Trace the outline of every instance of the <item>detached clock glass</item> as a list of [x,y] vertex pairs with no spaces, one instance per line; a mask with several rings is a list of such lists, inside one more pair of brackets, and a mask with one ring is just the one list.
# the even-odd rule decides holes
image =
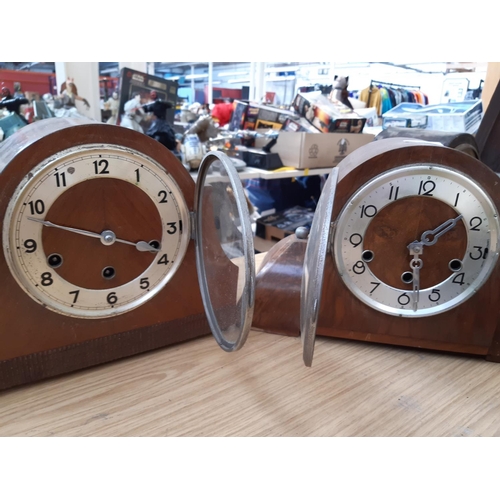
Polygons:
[[304,362],[311,366],[316,334],[335,337],[482,355],[493,361],[499,361],[498,314],[500,303],[498,262],[500,229],[498,213],[500,194],[497,175],[483,164],[469,156],[452,149],[414,140],[388,139],[370,144],[354,152],[339,165],[338,180],[330,178],[324,190],[307,243],[302,286],[301,333],[304,346]]
[[3,303],[0,318],[0,389],[97,364],[212,332],[220,346],[227,351],[239,349],[244,343],[250,327],[253,309],[254,252],[248,213],[241,183],[229,159],[220,153],[210,153],[203,160],[196,185],[182,164],[163,146],[143,135],[124,128],[64,119],[41,121],[21,131],[0,147],[0,215],[3,219],[0,297]]

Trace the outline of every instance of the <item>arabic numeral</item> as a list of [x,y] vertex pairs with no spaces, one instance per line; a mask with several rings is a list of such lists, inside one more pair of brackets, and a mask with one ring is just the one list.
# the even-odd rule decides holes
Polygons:
[[113,304],[114,304],[118,301],[118,297],[117,297],[115,292],[111,292],[107,297],[107,302],[112,305]]
[[158,195],[161,199],[160,199],[159,203],[167,203],[167,192],[164,190],[163,190],[159,192]]
[[41,274],[41,282],[42,286],[49,286],[53,284],[53,280],[50,272],[46,272]]
[[434,196],[430,193],[436,188],[436,184],[432,181],[421,181],[420,183],[418,195],[428,196]]
[[399,186],[394,190],[394,186],[391,186],[390,192],[389,195],[389,200],[393,200],[392,199],[394,193],[394,201],[398,200]]
[[486,259],[486,258],[488,254],[488,248],[484,248],[479,246],[474,246],[473,248],[477,251],[474,251],[474,256],[472,250],[469,254],[470,258],[473,260],[480,260],[481,258]]
[[169,262],[167,256],[167,254],[164,254],[159,260],[157,263],[158,264],[162,264],[167,265]]
[[137,183],[138,182],[140,182],[140,173],[139,169],[137,169],[135,170],[136,176]]
[[354,273],[359,275],[364,273],[365,271],[365,264],[360,260],[355,263],[352,269]]
[[31,253],[35,252],[37,248],[37,244],[35,240],[31,239],[29,239],[24,242],[24,246],[26,249],[26,253]]
[[432,302],[438,302],[440,299],[441,298],[440,291],[439,289],[433,289],[431,293],[430,295],[429,293],[429,300]]
[[482,223],[482,219],[480,217],[476,216],[477,217],[473,217],[470,221],[469,224],[471,227],[471,231],[480,231],[479,227]]
[[464,274],[463,272],[458,274],[453,278],[452,282],[456,284],[463,285],[464,283]]
[[405,293],[404,293],[398,297],[398,303],[403,306],[404,306],[408,305],[410,301],[410,297]]
[[369,283],[376,286],[370,291],[370,295],[371,294],[378,288],[379,285],[380,287],[380,282],[371,282]]
[[66,187],[66,181],[65,174],[64,172],[60,173],[61,172],[56,172],[55,175],[56,179],[56,183],[57,187]]
[[[105,174],[109,174],[108,168],[109,164],[107,160],[103,159],[98,162],[97,160],[93,162],[93,163],[95,170],[95,174],[98,175]],[[103,167],[101,171],[99,171],[99,167],[103,166],[101,167]]]
[[353,246],[355,248],[361,244],[363,240],[363,238],[360,234],[356,233],[354,233],[350,236],[349,241]]
[[169,233],[168,234],[172,235],[176,233],[177,231],[177,229],[176,222],[170,222],[166,224],[171,228],[165,232]]
[[73,303],[74,305],[77,301],[79,293],[79,290],[77,290],[69,292],[69,294],[73,294],[74,296]]
[[45,206],[43,201],[39,199],[39,200],[29,202],[28,204],[30,208],[31,215],[35,215],[36,214],[40,215],[44,213],[45,209]]

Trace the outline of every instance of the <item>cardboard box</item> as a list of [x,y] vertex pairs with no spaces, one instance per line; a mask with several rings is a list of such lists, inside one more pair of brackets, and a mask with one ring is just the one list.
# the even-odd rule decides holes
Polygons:
[[255,124],[255,130],[264,130],[269,129],[278,130],[282,129],[283,125],[284,124],[280,123],[269,121],[258,119],[257,120]]
[[229,128],[229,130],[246,130],[269,129],[280,130],[284,125],[288,118],[297,118],[297,116],[293,111],[242,101],[235,101],[235,106]]
[[283,128],[284,131],[297,132],[322,133],[308,122],[304,117],[293,119],[287,119]]
[[256,222],[256,236],[271,241],[278,241],[294,233],[297,228],[302,226],[310,228],[314,215],[314,210],[298,206],[289,209],[259,218]]
[[334,132],[361,133],[366,122],[366,118],[362,117],[348,107],[339,102],[335,103],[329,100],[327,96],[317,92],[302,94],[297,94],[292,105],[299,115],[303,117],[316,128],[322,132],[327,133]]
[[237,130],[241,130],[243,129],[246,116],[246,112],[248,107],[248,102],[241,101],[235,100],[234,103],[234,108],[231,120],[229,126],[229,130],[233,131]]
[[[375,136],[372,134],[350,134],[332,133],[324,134],[300,132],[290,132],[280,131],[277,143],[273,146],[272,151],[279,154],[284,166],[300,169],[333,167],[337,165],[349,154],[356,149],[373,141]],[[256,138],[256,147],[263,147],[268,141],[268,139],[262,138]]]

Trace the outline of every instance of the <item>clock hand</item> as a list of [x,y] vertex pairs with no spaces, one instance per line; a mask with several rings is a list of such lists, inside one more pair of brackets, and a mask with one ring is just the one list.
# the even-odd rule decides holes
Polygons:
[[[435,244],[439,238],[441,236],[456,226],[457,222],[463,218],[463,214],[456,217],[456,218],[448,220],[433,230],[424,231],[421,236],[421,241],[414,241],[407,246],[412,257],[410,265],[413,271],[413,310],[417,312],[418,306],[420,283],[420,270],[423,266],[423,262],[419,256],[422,255],[424,246],[431,246]],[[429,239],[429,236],[433,236],[432,240]]]
[[34,221],[42,224],[47,227],[52,227],[61,229],[83,235],[100,239],[103,244],[107,246],[111,245],[116,242],[118,242],[134,246],[140,251],[152,251],[157,252],[161,249],[157,249],[144,241],[140,241],[136,243],[117,238],[113,231],[106,230],[101,233],[97,233],[55,224],[49,221],[38,219],[31,217],[27,217],[28,220]]
[[419,257],[423,252],[423,248],[419,242],[414,242],[409,244],[407,248],[409,249],[412,259],[410,265],[413,271],[413,310],[416,312],[418,308],[419,295],[420,285],[420,270],[423,266],[423,262]]
[[[463,215],[459,215],[454,219],[450,219],[439,226],[433,230],[424,231],[421,236],[421,244],[429,246],[433,245],[437,242],[438,238],[453,228],[457,223],[457,222],[463,218]],[[429,236],[433,236],[433,240],[429,240]]]

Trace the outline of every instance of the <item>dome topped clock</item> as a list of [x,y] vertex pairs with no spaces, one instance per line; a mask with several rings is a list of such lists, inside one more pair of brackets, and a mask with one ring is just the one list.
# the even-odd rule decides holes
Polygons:
[[[142,134],[120,127],[70,119],[48,119],[26,127],[0,145],[0,217],[2,221],[2,238],[0,298],[0,389],[108,361],[212,332],[223,349],[231,351],[242,347],[249,329],[253,307],[253,250],[250,224],[241,184],[231,163],[222,153],[209,153],[203,161],[196,185],[184,166],[164,146]],[[217,288],[226,290],[223,298],[218,297]]]
[[354,152],[338,166],[338,180],[332,175],[324,189],[309,236],[305,256],[302,286],[301,332],[304,345],[304,361],[311,366],[316,334],[329,336],[483,355],[493,360],[499,361],[498,314],[500,307],[499,224],[500,188],[498,176],[479,161],[465,154],[446,147],[414,140],[387,139],[372,143]]

